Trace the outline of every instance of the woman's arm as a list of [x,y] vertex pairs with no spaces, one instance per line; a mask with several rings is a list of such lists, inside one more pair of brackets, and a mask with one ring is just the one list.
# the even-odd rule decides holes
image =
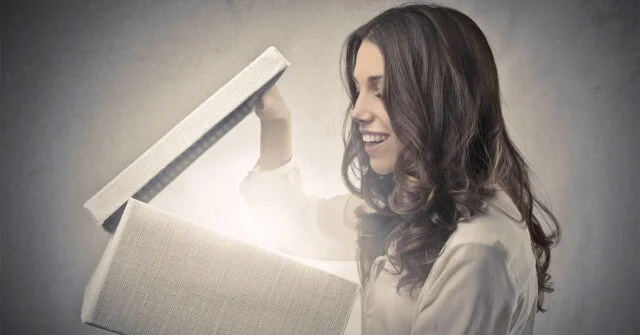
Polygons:
[[284,252],[300,257],[341,260],[354,260],[356,247],[355,208],[363,203],[357,198],[347,194],[326,198],[308,196],[303,189],[299,172],[292,157],[291,130],[291,120],[290,113],[275,86],[257,102],[256,112],[261,122],[260,158],[254,168],[241,183],[241,192],[260,220],[273,227],[278,238],[278,245]]
[[307,258],[333,260],[354,260],[356,247],[356,225],[355,208],[361,204],[360,199],[348,194],[334,196],[329,198],[323,198],[311,196],[306,193],[301,182],[299,171],[293,159],[283,165],[271,170],[263,171],[257,166],[243,179],[241,186],[241,192],[244,198],[250,206],[256,219],[273,230],[279,250],[294,256]]

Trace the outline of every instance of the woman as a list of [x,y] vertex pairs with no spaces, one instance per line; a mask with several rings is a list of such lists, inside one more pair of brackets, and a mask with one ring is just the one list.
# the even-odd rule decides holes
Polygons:
[[[357,259],[362,286],[362,331],[368,334],[532,334],[535,311],[543,311],[543,294],[552,291],[549,273],[550,249],[558,240],[559,226],[555,217],[533,194],[527,165],[508,136],[501,110],[497,70],[492,52],[483,33],[469,17],[453,9],[427,4],[409,4],[389,9],[357,29],[346,40],[343,56],[344,78],[351,100],[345,120],[342,177],[352,194],[323,199],[308,197],[302,189],[291,149],[290,113],[275,87],[265,95],[255,109],[261,121],[261,156],[256,166],[243,182],[242,191],[249,202],[265,213],[277,213],[278,222],[286,223],[282,245],[285,250],[299,256],[333,259]],[[548,232],[543,231],[541,220],[549,223]]]

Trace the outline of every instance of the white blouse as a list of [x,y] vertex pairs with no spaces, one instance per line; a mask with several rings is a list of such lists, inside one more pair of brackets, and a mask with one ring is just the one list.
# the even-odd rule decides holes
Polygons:
[[[362,307],[362,333],[367,335],[380,334],[444,334],[448,335],[477,334],[532,334],[538,289],[534,255],[529,233],[525,224],[516,220],[520,218],[519,212],[506,193],[500,191],[483,216],[479,216],[466,223],[460,223],[445,245],[423,286],[410,295],[408,287],[403,287],[398,295],[396,288],[399,278],[381,269],[394,269],[385,256],[378,257],[372,266],[370,279],[363,288]],[[328,198],[320,198],[307,195],[303,190],[299,171],[293,159],[274,170],[262,171],[256,166],[241,183],[241,191],[244,197],[259,214],[270,218],[280,231],[278,245],[282,251],[300,257],[331,260],[356,260],[356,218],[354,210],[364,202],[353,195],[341,195]]]

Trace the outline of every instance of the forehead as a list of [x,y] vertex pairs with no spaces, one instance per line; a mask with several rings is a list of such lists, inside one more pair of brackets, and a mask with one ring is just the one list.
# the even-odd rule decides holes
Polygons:
[[353,75],[358,82],[365,82],[368,76],[384,75],[384,58],[379,48],[372,42],[368,40],[364,40],[360,46],[357,53],[355,66]]

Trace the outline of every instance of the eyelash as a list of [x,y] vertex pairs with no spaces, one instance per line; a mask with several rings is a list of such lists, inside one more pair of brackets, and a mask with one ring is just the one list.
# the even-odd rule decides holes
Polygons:
[[[374,95],[379,98],[382,98],[382,91],[376,91],[376,93]],[[356,97],[357,96],[360,94],[360,90],[357,88],[355,89],[356,93]]]

